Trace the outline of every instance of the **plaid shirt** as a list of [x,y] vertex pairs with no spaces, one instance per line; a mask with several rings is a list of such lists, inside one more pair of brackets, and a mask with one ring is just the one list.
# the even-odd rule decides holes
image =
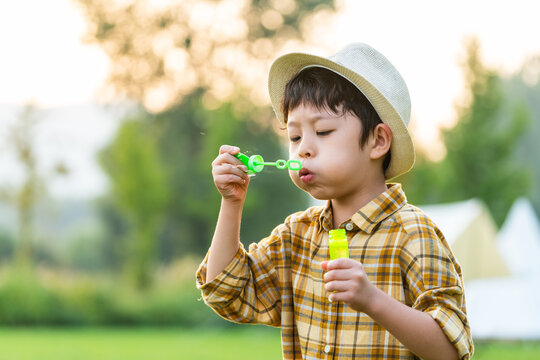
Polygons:
[[[292,214],[267,237],[258,243],[250,245],[248,252],[241,246],[231,263],[212,281],[206,282],[206,257],[197,272],[197,284],[207,305],[224,318],[238,323],[259,323],[281,327],[283,359],[412,359],[417,358],[394,337],[365,314],[354,310],[344,303],[328,302],[328,293],[324,290],[323,272],[319,263],[329,259],[328,232],[333,227],[330,202],[324,207],[312,207],[303,212]],[[469,359],[474,349],[466,314],[461,269],[442,233],[420,209],[408,204],[399,184],[390,184],[387,190],[354,214],[351,219],[339,227],[347,230],[350,258],[361,262],[371,282],[400,302],[431,315],[455,347],[462,359]]]

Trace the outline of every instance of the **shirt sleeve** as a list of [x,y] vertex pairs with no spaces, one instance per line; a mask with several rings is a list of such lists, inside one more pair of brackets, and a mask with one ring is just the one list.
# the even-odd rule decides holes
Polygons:
[[196,273],[197,286],[201,291],[202,297],[206,304],[212,308],[218,315],[230,321],[242,323],[260,323],[279,327],[281,323],[281,292],[285,262],[286,245],[290,232],[286,225],[281,225],[274,230],[270,236],[255,244],[251,244],[247,252],[242,244],[232,260],[224,270],[212,281],[206,282],[206,275],[208,256],[208,252]]
[[429,314],[439,325],[447,337],[457,350],[460,359],[470,359],[474,351],[474,347],[466,312],[465,298],[462,281],[461,268],[452,253],[441,232],[426,218],[415,219],[416,224],[408,229],[409,240],[404,249],[402,257],[406,291],[412,303],[412,307],[418,310]]

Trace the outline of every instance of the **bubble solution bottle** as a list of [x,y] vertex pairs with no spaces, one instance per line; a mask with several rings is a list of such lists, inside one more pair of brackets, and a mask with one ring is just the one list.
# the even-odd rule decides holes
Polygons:
[[348,242],[345,229],[336,229],[329,231],[329,244],[330,260],[341,258],[349,258]]

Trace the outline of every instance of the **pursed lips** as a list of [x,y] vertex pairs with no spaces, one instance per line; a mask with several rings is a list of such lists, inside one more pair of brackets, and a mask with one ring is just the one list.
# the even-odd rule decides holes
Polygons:
[[304,167],[302,167],[299,172],[299,176],[302,181],[307,183],[308,182],[313,178],[313,173],[308,169]]

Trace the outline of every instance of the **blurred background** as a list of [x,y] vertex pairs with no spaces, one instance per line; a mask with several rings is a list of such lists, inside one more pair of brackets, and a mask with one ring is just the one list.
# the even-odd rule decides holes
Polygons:
[[[210,243],[221,199],[212,182],[210,165],[222,143],[235,144],[245,152],[263,154],[267,160],[287,158],[286,141],[274,117],[267,93],[267,75],[272,59],[286,52],[300,50],[328,56],[353,41],[364,41],[384,53],[399,70],[409,86],[413,107],[410,128],[418,152],[414,170],[395,181],[402,182],[410,202],[423,208],[443,230],[463,268],[470,322],[477,349],[475,359],[536,359],[540,358],[540,222],[540,41],[539,5],[532,0],[435,3],[427,1],[259,0],[24,0],[0,3],[0,285],[0,348],[18,359],[118,359],[181,358],[185,359],[280,358],[279,329],[229,325],[204,305],[195,286],[195,272]],[[267,169],[252,180],[243,217],[241,240],[247,245],[264,237],[290,213],[310,206],[314,201],[295,188],[284,171]]]

